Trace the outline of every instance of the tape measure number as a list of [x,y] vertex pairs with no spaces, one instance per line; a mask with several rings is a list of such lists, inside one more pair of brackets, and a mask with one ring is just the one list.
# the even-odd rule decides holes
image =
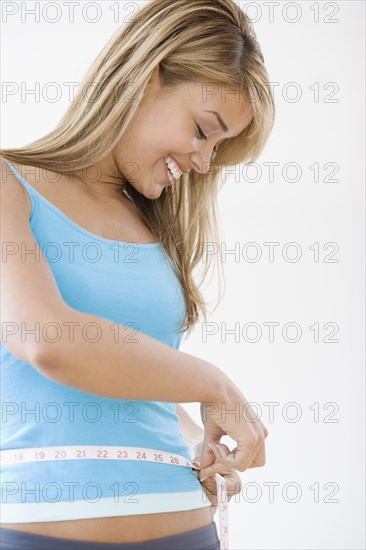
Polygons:
[[[12,465],[33,462],[92,459],[101,460],[131,460],[155,462],[187,467],[194,468],[193,464],[183,456],[168,452],[149,448],[112,446],[69,446],[47,447],[28,448],[0,451],[0,461],[2,465]],[[216,473],[214,477],[217,485],[218,506],[220,530],[220,550],[228,550],[228,511],[227,488],[226,481],[220,474]]]

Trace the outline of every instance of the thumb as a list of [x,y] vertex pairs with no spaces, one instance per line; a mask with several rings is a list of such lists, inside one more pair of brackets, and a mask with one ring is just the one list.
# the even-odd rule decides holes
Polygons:
[[192,457],[191,461],[194,467],[194,468],[199,470],[201,467],[201,456],[203,444],[203,440],[202,440],[192,448]]
[[215,454],[211,446],[215,446],[214,442],[209,440],[205,440],[202,446],[202,448],[199,462],[200,464],[200,469],[207,468],[205,467],[209,466],[215,462]]
[[212,450],[209,445],[209,440],[203,440],[195,447],[192,460],[191,461],[195,469],[200,470],[200,469],[212,464],[214,462],[215,458],[214,454]]
[[208,477],[210,477],[217,473],[224,470],[228,466],[224,464],[225,458],[230,453],[230,449],[226,445],[221,443],[219,445],[213,442],[208,444],[212,454],[213,458],[210,462],[205,464],[201,460],[201,469],[199,478],[202,482]]

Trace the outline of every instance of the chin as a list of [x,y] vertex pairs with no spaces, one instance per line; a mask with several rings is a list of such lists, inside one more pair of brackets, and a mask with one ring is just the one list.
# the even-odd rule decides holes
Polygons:
[[160,198],[161,195],[163,190],[164,189],[169,186],[161,184],[160,184],[152,184],[148,189],[140,190],[141,194],[148,199],[153,200]]

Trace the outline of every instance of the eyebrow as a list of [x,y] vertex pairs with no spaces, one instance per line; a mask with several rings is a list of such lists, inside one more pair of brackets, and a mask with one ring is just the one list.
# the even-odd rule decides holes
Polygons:
[[204,112],[208,112],[213,114],[216,115],[217,118],[220,125],[220,126],[225,133],[227,133],[229,130],[227,126],[221,117],[218,112],[214,111],[204,110]]

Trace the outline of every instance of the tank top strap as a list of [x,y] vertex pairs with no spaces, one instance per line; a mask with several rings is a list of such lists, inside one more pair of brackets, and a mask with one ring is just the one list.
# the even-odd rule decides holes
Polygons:
[[32,208],[30,219],[32,219],[37,203],[37,192],[33,188],[23,177],[8,160],[5,159],[5,160],[11,169],[14,174],[21,183],[26,189],[30,198],[31,202]]

